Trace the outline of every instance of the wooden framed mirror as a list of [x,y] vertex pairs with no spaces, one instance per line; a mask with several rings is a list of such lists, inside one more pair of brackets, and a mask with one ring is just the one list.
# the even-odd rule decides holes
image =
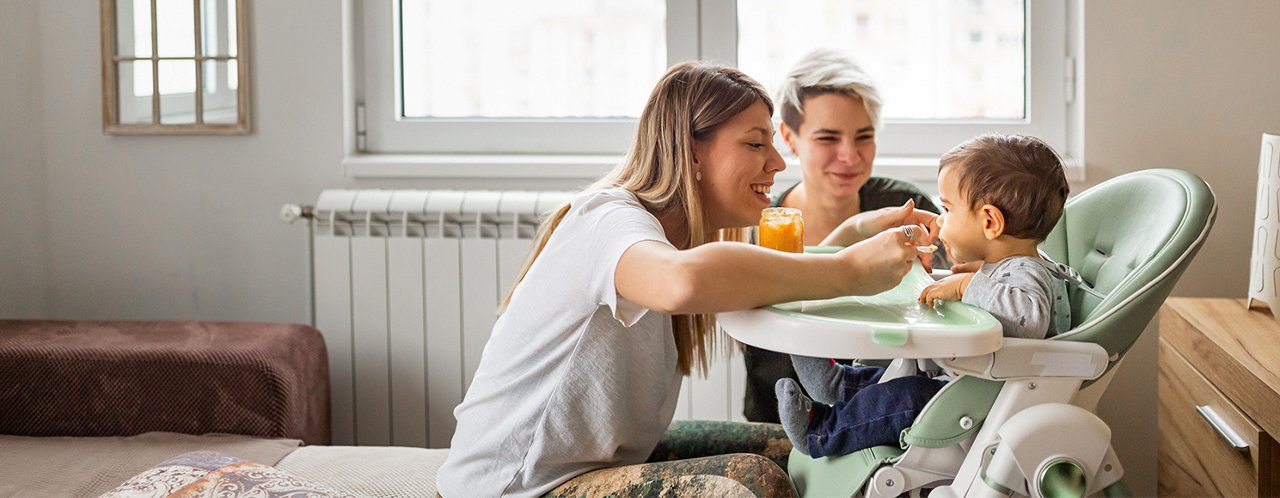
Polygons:
[[247,16],[247,0],[101,0],[101,31],[104,133],[127,135],[167,134],[246,134],[250,132],[250,73]]

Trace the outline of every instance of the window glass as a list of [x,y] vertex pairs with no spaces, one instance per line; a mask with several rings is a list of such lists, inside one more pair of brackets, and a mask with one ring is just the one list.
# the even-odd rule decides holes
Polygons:
[[1023,120],[1027,117],[1026,96],[1026,16],[1024,0],[738,0],[738,66],[763,83],[774,95],[787,72],[806,53],[815,48],[837,48],[850,54],[874,79],[884,101],[883,118],[899,120]]
[[195,57],[195,15],[193,2],[189,0],[157,0],[156,4],[158,55],[162,57]]
[[665,23],[666,9],[664,0],[571,0],[548,2],[533,2],[514,0],[403,0],[399,3],[402,118],[440,118],[637,117],[652,87],[667,67]]

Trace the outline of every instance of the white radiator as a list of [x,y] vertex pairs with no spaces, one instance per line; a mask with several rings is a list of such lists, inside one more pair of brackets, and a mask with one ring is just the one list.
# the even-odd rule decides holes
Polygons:
[[[324,334],[329,355],[334,444],[448,447],[456,425],[452,413],[467,388],[496,318],[496,309],[527,256],[539,215],[569,200],[571,192],[376,190],[324,190],[313,209],[312,273],[315,326]],[[707,379],[685,380],[676,419],[741,420],[745,373],[738,353],[718,358]]]

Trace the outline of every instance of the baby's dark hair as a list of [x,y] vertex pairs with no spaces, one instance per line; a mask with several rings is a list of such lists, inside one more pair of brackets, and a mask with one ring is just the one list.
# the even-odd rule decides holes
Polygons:
[[1004,233],[1013,237],[1041,241],[1051,232],[1062,214],[1069,188],[1060,156],[1047,144],[1039,138],[1021,135],[987,134],[971,139],[955,147],[941,157],[939,172],[951,166],[958,175],[959,192],[968,200],[970,209],[976,209],[986,203],[999,208],[1005,219]]

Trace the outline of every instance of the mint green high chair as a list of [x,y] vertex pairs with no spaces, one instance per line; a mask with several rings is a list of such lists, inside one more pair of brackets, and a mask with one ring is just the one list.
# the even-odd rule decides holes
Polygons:
[[1083,281],[1069,287],[1074,328],[1045,340],[1005,338],[999,348],[988,354],[933,359],[941,368],[957,377],[927,404],[913,425],[902,433],[900,446],[882,446],[839,457],[815,459],[793,450],[788,469],[801,496],[918,496],[927,488],[931,498],[959,496],[1125,496],[1122,466],[1110,446],[1110,429],[1092,412],[1124,356],[1154,316],[1206,238],[1216,216],[1216,200],[1208,185],[1195,175],[1179,170],[1144,170],[1110,179],[1069,199],[1062,219],[1041,247],[1045,255],[1078,271]]

